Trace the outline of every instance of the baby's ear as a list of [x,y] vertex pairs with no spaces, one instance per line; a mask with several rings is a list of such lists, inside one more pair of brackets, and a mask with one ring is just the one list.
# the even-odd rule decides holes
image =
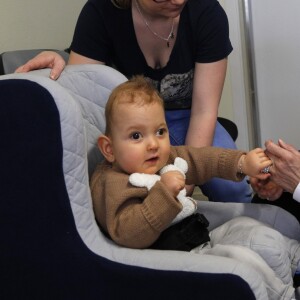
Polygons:
[[98,147],[101,152],[106,159],[108,161],[112,163],[115,159],[114,157],[112,144],[111,140],[108,136],[104,135],[101,135],[98,139]]

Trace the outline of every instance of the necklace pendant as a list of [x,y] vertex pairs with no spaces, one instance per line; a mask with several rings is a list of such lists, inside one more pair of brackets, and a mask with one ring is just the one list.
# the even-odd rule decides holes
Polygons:
[[[174,39],[175,37],[173,30],[174,30],[174,18],[172,18],[172,23],[171,30],[167,38],[164,37],[160,35],[151,28],[149,23],[143,14],[140,8],[140,6],[137,0],[132,0],[135,1],[135,5],[140,15],[144,22],[146,27],[148,28],[150,32],[158,38],[167,42],[167,46],[168,48],[170,47],[170,43],[169,41],[170,39]],[[160,0],[160,2],[164,2],[167,0]],[[156,0],[152,0],[155,1],[156,3]]]

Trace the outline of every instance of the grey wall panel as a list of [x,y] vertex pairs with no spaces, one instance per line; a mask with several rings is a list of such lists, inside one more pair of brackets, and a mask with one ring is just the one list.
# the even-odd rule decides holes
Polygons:
[[250,44],[253,66],[254,97],[255,99],[257,130],[257,144],[262,146],[266,139],[272,139],[275,141],[281,138],[294,145],[300,149],[300,0],[250,0],[246,2],[248,9],[249,23],[247,24],[250,35]]

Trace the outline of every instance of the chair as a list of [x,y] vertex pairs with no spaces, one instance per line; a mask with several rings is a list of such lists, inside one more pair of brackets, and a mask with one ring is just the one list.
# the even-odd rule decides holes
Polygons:
[[[0,76],[0,163],[1,167],[0,210],[0,234],[1,238],[0,257],[0,299],[62,299],[66,300],[121,299],[252,299],[267,300],[266,290],[257,272],[249,266],[229,258],[205,256],[179,251],[141,250],[119,247],[101,233],[94,218],[89,187],[89,175],[101,158],[96,148],[96,138],[104,129],[103,110],[110,90],[127,79],[115,70],[105,66],[68,66],[57,82],[48,79],[49,70],[36,71],[25,74],[15,74]],[[278,207],[232,203],[214,203],[203,201],[200,206],[210,222],[210,229],[237,215],[248,215],[267,222],[288,236],[299,239],[300,235],[299,224],[293,216]]]

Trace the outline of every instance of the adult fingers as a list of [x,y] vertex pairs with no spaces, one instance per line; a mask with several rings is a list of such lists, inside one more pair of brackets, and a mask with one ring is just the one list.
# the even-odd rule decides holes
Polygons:
[[294,147],[291,145],[286,143],[281,139],[279,139],[278,142],[279,146],[282,148],[287,150],[291,152],[295,152],[298,153],[298,150]]
[[273,155],[277,156],[278,157],[283,157],[287,150],[283,148],[282,148],[274,143],[270,141],[267,141],[265,144],[267,152],[266,152],[268,156]]
[[65,67],[65,62],[60,60],[55,60],[53,64],[53,66],[50,73],[50,78],[54,80],[58,79],[58,78],[61,74]]

